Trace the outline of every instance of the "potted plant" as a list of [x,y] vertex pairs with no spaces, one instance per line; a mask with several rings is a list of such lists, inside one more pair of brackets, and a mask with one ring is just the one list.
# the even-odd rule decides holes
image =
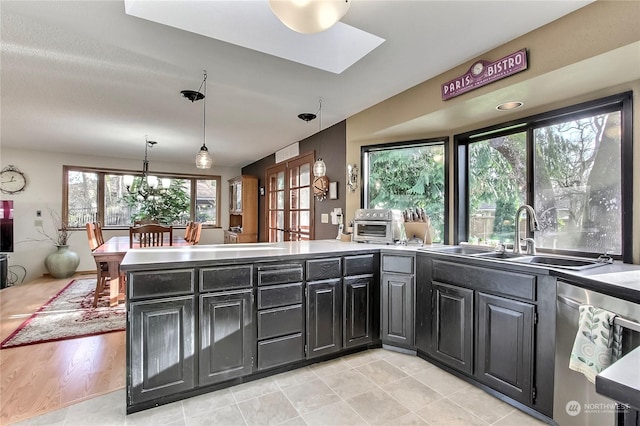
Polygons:
[[46,232],[42,225],[37,231],[56,246],[56,251],[48,255],[45,259],[45,265],[50,274],[55,278],[66,278],[72,276],[75,272],[80,262],[79,255],[69,249],[68,242],[70,235],[67,222],[61,218],[59,214],[51,209],[48,209],[51,222],[55,231],[52,233]]

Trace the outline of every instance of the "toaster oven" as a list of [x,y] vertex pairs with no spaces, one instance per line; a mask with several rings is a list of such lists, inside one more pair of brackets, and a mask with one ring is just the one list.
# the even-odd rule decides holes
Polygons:
[[401,210],[389,209],[359,209],[355,211],[353,226],[353,241],[360,242],[367,242],[385,244],[393,244],[403,239],[403,219]]

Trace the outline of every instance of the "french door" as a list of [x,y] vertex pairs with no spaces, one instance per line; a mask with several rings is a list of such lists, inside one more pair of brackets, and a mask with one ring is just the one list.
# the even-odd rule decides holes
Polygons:
[[314,212],[313,195],[311,186],[312,180],[312,168],[314,161],[314,153],[312,152],[268,168],[266,172],[267,190],[267,228],[269,242],[297,241],[314,239],[314,229],[313,222]]

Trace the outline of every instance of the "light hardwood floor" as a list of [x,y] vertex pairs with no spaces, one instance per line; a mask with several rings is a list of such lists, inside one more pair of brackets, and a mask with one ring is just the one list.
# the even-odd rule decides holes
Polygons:
[[[125,331],[87,337],[0,350],[0,425],[5,425],[36,416],[123,388],[125,383]],[[56,279],[43,277],[30,283],[7,288],[0,291],[0,342],[4,339],[43,304],[63,288],[71,279]],[[76,278],[87,278],[91,275],[77,275]]]

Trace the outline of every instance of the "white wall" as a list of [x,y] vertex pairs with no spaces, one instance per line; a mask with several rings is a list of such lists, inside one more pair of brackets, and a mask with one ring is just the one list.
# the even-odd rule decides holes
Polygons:
[[[51,243],[44,241],[34,224],[37,209],[42,211],[45,229],[52,231],[53,227],[49,219],[48,209],[50,208],[60,213],[62,206],[62,166],[65,165],[138,170],[142,168],[142,159],[121,159],[7,149],[1,149],[0,154],[0,169],[10,164],[14,165],[27,176],[27,185],[25,191],[13,195],[0,194],[1,200],[14,200],[14,252],[9,255],[9,265],[22,265],[27,271],[25,283],[47,273],[44,263],[44,258],[56,249]],[[228,228],[228,199],[227,180],[240,174],[240,169],[220,167],[214,167],[207,171],[199,171],[194,165],[174,164],[150,161],[150,171],[216,175],[221,175],[221,229],[203,229],[200,244],[214,244],[223,242],[223,229]],[[95,271],[95,265],[89,249],[85,230],[73,231],[69,241],[70,249],[79,254],[81,261],[77,271]],[[128,230],[105,231],[105,239],[117,235],[128,235]]]

